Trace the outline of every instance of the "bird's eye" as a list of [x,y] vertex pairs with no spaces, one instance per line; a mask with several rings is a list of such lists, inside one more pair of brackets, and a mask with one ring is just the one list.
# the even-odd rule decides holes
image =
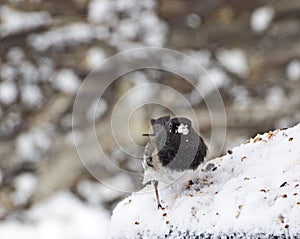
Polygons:
[[146,158],[146,162],[148,166],[153,167],[152,158],[151,156],[150,156]]
[[170,129],[174,126],[173,125],[172,123],[169,123],[169,127]]

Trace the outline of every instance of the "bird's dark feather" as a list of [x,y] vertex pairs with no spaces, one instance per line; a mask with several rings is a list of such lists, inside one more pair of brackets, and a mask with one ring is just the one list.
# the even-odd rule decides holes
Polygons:
[[[206,156],[207,152],[207,147],[202,138],[198,134],[191,126],[190,120],[183,118],[174,118],[170,120],[170,117],[166,116],[160,118],[156,120],[151,121],[153,129],[156,134],[155,140],[153,142],[157,148],[158,156],[159,160],[163,166],[175,171],[183,171],[189,169],[195,170],[204,160]],[[188,124],[190,128],[187,135],[176,133],[173,127],[178,127],[180,123]],[[167,123],[167,119],[169,119]]]

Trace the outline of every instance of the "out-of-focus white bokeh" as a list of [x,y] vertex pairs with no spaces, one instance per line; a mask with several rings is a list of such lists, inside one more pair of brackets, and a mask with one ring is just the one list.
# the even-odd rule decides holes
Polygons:
[[[217,152],[224,152],[258,133],[294,125],[300,121],[300,66],[299,49],[300,29],[297,15],[300,3],[294,0],[285,1],[284,6],[280,0],[267,1],[264,5],[261,1],[242,2],[206,1],[188,1],[174,0],[171,5],[168,0],[88,0],[44,1],[4,0],[0,6],[0,238],[49,239],[82,239],[105,238],[112,210],[118,202],[132,192],[140,189],[142,180],[141,149],[135,152],[136,158],[121,149],[143,148],[147,139],[141,135],[150,131],[150,118],[173,113],[172,106],[189,117],[191,112],[185,109],[176,92],[186,99],[193,108],[199,123],[200,133],[207,142],[212,138],[212,121],[205,100],[213,100],[216,92],[221,94],[226,112],[227,124],[214,126],[219,133],[209,147],[209,159],[219,156]],[[190,84],[179,75],[161,70],[147,69],[136,71],[120,76],[106,90],[101,99],[90,98],[100,90],[92,85],[84,93],[86,100],[78,125],[72,125],[73,107],[76,95],[88,74],[108,58],[123,51],[142,47],[163,47],[173,49],[191,58],[205,69],[206,73],[201,74]],[[90,160],[87,166],[93,168],[106,185],[100,183],[88,172],[81,161],[74,145],[73,133]],[[121,134],[113,135],[109,129],[112,113],[120,99],[124,99],[117,123],[122,132],[129,132],[130,139]],[[105,153],[110,160],[111,166],[105,166],[96,149],[91,146],[91,136],[96,133]],[[193,72],[193,67],[161,56],[162,62],[186,74]],[[165,105],[143,104],[133,112],[127,112],[128,107],[154,97]],[[98,86],[107,79],[105,75],[94,74]],[[95,131],[88,125],[80,122],[95,123]],[[130,122],[124,122],[124,115],[130,115]],[[224,140],[221,133],[226,129],[227,133]],[[142,89],[130,94],[123,96],[135,89]]]

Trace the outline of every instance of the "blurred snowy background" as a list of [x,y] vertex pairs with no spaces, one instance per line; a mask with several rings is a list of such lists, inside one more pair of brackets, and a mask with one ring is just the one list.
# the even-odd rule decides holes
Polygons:
[[[300,120],[300,2],[296,0],[249,1],[231,0],[227,1],[219,0],[142,0],[0,0],[0,238],[46,239],[105,238],[111,210],[117,202],[129,194],[107,188],[92,177],[80,162],[72,141],[72,111],[75,95],[81,83],[93,67],[105,59],[123,50],[145,46],[154,46],[172,48],[192,57],[204,66],[214,79],[223,98],[227,114],[227,134],[223,151],[241,143],[257,133],[294,125]],[[109,124],[112,110],[120,97],[133,87],[150,82],[156,82],[170,86],[189,99],[199,119],[201,132],[206,139],[210,139],[211,123],[205,104],[197,94],[195,87],[174,74],[151,70],[128,73],[109,87],[98,105],[96,113],[96,129],[103,133],[103,125]],[[131,123],[130,132],[135,142],[142,146],[146,139],[140,136],[149,130],[148,118],[170,113],[162,106],[145,106],[134,112]],[[104,149],[109,158],[122,169],[142,173],[140,162],[133,160],[119,149],[112,136],[108,134]],[[141,182],[135,178],[125,177],[116,170],[99,168],[99,173],[108,181],[127,191],[138,190]],[[156,89],[152,93],[170,105],[177,103],[171,92]],[[75,132],[81,136],[83,142],[88,140],[91,128],[75,126]],[[92,102],[83,117],[91,119],[96,102]],[[214,147],[210,148],[210,158],[216,156],[216,149],[224,146],[219,142],[215,142]],[[200,78],[193,83],[197,87],[205,87],[205,79]],[[208,88],[206,98],[214,92]]]

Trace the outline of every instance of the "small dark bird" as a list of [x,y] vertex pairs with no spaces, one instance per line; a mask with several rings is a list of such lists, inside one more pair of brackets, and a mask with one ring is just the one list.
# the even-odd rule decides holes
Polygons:
[[190,120],[182,117],[178,118],[170,118],[170,116],[164,116],[157,119],[151,119],[151,123],[153,132],[152,134],[144,134],[144,136],[149,136],[149,140],[145,148],[143,166],[145,171],[143,185],[153,184],[154,186],[158,205],[158,209],[162,207],[160,201],[157,188],[159,182],[168,183],[172,183],[184,172],[188,170],[195,171],[204,160],[207,154],[207,147],[203,140],[193,128]]

